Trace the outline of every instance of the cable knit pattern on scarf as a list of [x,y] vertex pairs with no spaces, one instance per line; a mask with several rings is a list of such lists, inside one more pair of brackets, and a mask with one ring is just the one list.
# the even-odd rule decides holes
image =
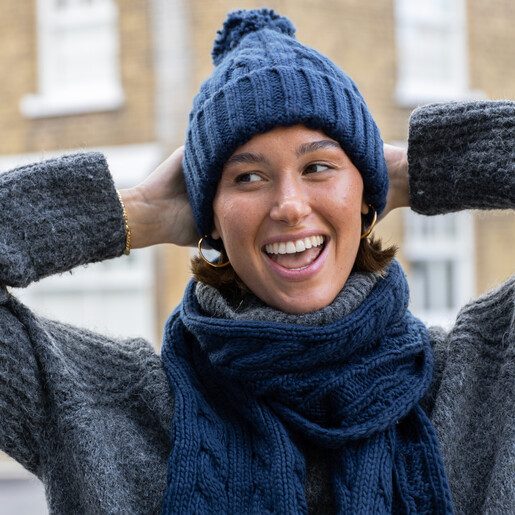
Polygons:
[[194,282],[188,286],[183,302],[167,323],[162,354],[166,371],[175,394],[175,413],[171,435],[173,447],[168,464],[168,485],[163,502],[163,513],[305,513],[305,459],[298,445],[298,437],[331,450],[331,472],[335,502],[338,512],[367,513],[452,513],[450,495],[436,437],[427,417],[418,405],[432,380],[433,360],[426,328],[406,310],[409,296],[406,280],[398,264],[394,262],[385,278],[378,281],[364,302],[350,314],[331,324],[317,327],[254,321],[225,320],[205,316],[196,299]]

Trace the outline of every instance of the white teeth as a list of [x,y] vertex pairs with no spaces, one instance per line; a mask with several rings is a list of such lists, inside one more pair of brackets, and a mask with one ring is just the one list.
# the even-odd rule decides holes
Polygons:
[[284,242],[269,244],[265,246],[265,249],[268,254],[291,254],[299,252],[303,252],[304,250],[319,246],[323,244],[325,239],[323,235],[315,235],[317,236],[306,237],[306,238],[293,241]]
[[286,253],[289,254],[296,253],[296,247],[294,242],[289,241],[289,242],[286,243]]

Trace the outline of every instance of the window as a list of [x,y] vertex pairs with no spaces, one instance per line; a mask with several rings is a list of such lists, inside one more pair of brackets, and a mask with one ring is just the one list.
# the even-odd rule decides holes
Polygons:
[[46,116],[54,116],[120,108],[123,102],[123,96],[119,74],[118,11],[114,0],[37,0],[38,36],[38,93],[25,96],[21,102],[21,110],[25,116],[34,118]]
[[416,0],[395,0],[396,31],[398,64],[397,101],[404,105],[411,106],[420,103],[477,97],[478,93],[468,92],[468,78],[466,30],[465,0],[434,0],[423,2]]
[[465,212],[442,216],[426,217],[407,210],[405,217],[405,254],[409,262],[409,279],[411,291],[411,310],[428,324],[447,325],[454,320],[458,311],[474,294],[473,225],[472,215]]

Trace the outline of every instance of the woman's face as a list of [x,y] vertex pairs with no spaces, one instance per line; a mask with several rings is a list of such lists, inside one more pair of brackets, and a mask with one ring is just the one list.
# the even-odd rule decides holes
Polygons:
[[249,289],[267,304],[288,313],[305,313],[325,307],[332,302],[345,283],[352,269],[359,245],[361,228],[361,214],[369,211],[363,200],[363,182],[360,174],[338,143],[321,132],[298,125],[291,127],[279,127],[264,134],[255,136],[248,142],[236,149],[224,166],[214,201],[214,238],[221,238],[233,268]]

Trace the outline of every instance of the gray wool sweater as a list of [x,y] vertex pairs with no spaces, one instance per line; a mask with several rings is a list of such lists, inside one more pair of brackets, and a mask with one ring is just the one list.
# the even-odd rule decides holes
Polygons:
[[[8,286],[25,286],[48,275],[67,271],[78,265],[120,256],[126,244],[122,212],[104,157],[91,152],[23,167],[0,175],[0,415],[0,447],[44,482],[52,514],[158,513],[165,488],[174,402],[160,359],[151,346],[141,339],[116,340],[37,316],[10,295]],[[515,507],[515,277],[495,290],[464,307],[450,333],[437,328],[430,331],[436,359],[435,377],[424,404],[438,435],[457,513],[511,513]],[[415,111],[410,122],[409,159],[412,208],[427,215],[469,208],[515,208],[515,102],[488,102],[425,107]],[[321,512],[329,508],[326,471],[318,453],[307,448],[308,469],[306,491],[309,505]],[[365,288],[374,281],[366,277],[350,281],[345,296],[350,307],[359,295],[359,284]],[[203,291],[203,304],[208,308],[214,297]]]

